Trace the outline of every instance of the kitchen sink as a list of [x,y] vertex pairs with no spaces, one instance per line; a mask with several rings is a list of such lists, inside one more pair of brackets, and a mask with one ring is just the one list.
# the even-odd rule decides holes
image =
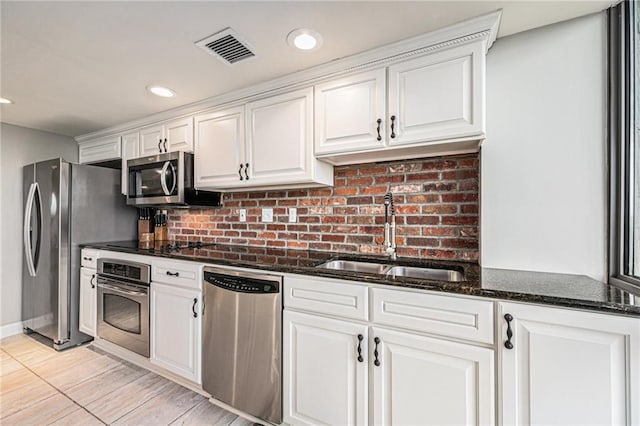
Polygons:
[[345,260],[331,260],[315,267],[325,269],[354,272],[369,273],[398,277],[402,277],[426,279],[442,281],[457,282],[464,281],[464,274],[458,271],[447,269],[428,268],[409,266],[398,266],[369,262]]
[[389,265],[367,262],[343,260],[332,260],[317,266],[319,268],[347,271],[380,274],[384,274],[389,267]]
[[464,281],[464,277],[462,273],[456,270],[440,269],[416,267],[398,266],[393,266],[387,270],[385,274],[388,276],[403,277],[418,278],[442,281],[457,282]]

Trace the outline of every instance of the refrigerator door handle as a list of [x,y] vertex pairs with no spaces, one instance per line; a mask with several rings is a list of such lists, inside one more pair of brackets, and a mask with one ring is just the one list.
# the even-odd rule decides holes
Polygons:
[[37,187],[37,183],[32,183],[29,189],[24,216],[23,240],[27,267],[30,276],[34,277],[36,276],[32,252],[32,247],[30,235],[32,209],[35,199],[35,192]]

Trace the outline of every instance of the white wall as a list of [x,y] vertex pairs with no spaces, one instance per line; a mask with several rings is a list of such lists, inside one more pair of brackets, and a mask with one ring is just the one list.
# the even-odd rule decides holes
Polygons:
[[22,166],[39,161],[60,157],[68,161],[78,162],[78,145],[72,138],[42,131],[0,123],[0,186],[1,190],[0,215],[0,334],[7,333],[8,328],[13,330],[21,320],[22,243],[21,233],[22,225],[22,179]]
[[607,235],[606,227],[607,197],[606,156],[606,15],[601,13],[499,39],[494,45],[487,56],[487,137],[482,147],[481,162],[481,265],[487,267],[581,274],[603,281],[606,277]]

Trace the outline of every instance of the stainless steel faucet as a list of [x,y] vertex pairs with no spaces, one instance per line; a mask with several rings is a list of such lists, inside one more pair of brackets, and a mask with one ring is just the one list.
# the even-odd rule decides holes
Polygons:
[[392,260],[397,260],[396,245],[396,229],[395,210],[393,198],[393,194],[390,192],[385,193],[385,199],[384,203],[385,207],[385,219],[384,242],[385,250]]

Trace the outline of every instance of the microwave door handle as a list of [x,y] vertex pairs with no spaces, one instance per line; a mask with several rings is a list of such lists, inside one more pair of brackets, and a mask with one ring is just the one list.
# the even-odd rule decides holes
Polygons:
[[27,268],[30,276],[34,277],[36,276],[33,262],[31,238],[30,234],[31,228],[31,219],[33,206],[35,199],[35,192],[37,183],[32,183],[29,190],[24,214],[24,218],[23,239],[26,261]]
[[[167,196],[171,195],[171,193],[168,188],[167,186],[166,179],[166,175],[167,169],[171,166],[171,162],[170,161],[166,161],[163,166],[161,172],[161,186],[163,191]],[[175,176],[175,171],[174,174]],[[175,188],[175,183],[174,186]]]
[[169,162],[169,167],[171,168],[172,176],[173,177],[172,180],[173,183],[171,189],[169,193],[172,194],[174,191],[176,187],[177,181],[177,176],[175,168],[171,162]]

